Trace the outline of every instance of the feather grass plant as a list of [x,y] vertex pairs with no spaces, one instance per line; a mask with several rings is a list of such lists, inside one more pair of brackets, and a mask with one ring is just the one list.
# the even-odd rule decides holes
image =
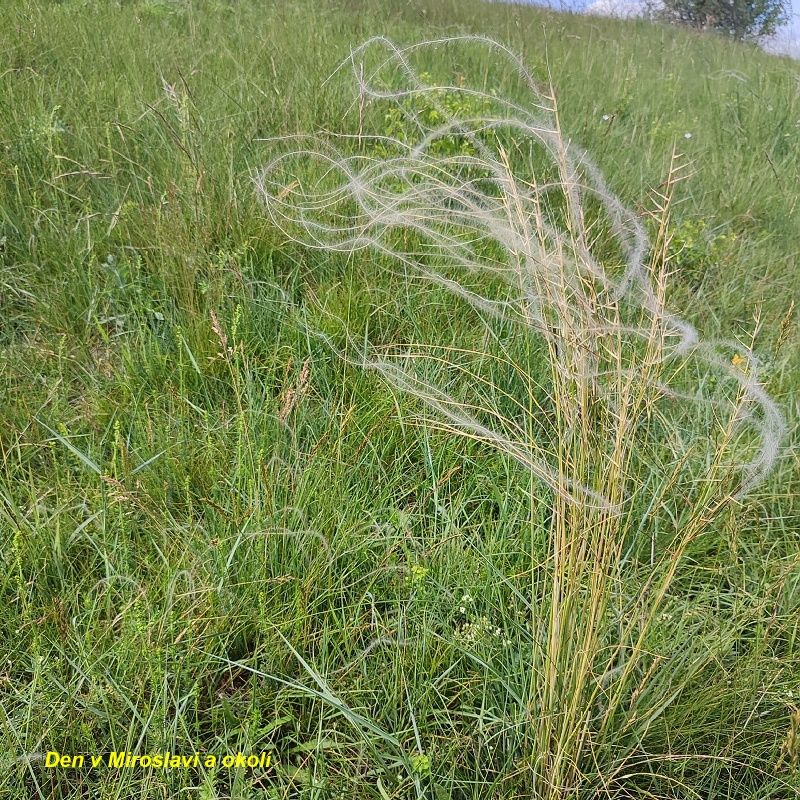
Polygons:
[[[525,638],[518,667],[506,671],[484,664],[499,679],[515,712],[505,720],[521,754],[516,773],[530,796],[549,800],[599,791],[613,797],[658,759],[646,750],[647,731],[710,658],[694,652],[666,659],[652,652],[652,636],[664,602],[678,579],[687,549],[714,526],[722,513],[763,479],[775,462],[783,434],[782,416],[757,379],[757,362],[750,348],[708,341],[667,306],[670,200],[685,167],[674,151],[666,182],[652,194],[655,236],[651,244],[642,219],[624,207],[586,153],[564,137],[554,94],[539,87],[519,56],[492,39],[472,36],[398,47],[380,36],[358,47],[340,69],[350,66],[355,80],[359,135],[276,142],[283,150],[256,179],[256,186],[274,222],[293,239],[331,252],[369,248],[402,264],[410,279],[424,279],[454,295],[483,331],[484,348],[423,342],[358,347],[348,340],[347,356],[419,401],[425,423],[496,449],[519,465],[521,484],[529,486],[531,539]],[[414,61],[453,47],[485,50],[511,68],[505,78],[521,82],[530,94],[526,107],[459,79],[451,85],[435,83]],[[391,122],[390,135],[368,136],[364,126]],[[629,575],[637,575],[637,593],[625,592]]]

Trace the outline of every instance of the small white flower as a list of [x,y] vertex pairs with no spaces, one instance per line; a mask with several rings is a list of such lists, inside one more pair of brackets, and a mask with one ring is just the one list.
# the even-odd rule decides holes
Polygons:
[[459,612],[463,614],[467,613],[466,612],[466,608],[464,606],[460,606],[459,608]]
[[692,134],[687,132],[686,134],[685,132],[684,138],[689,139],[693,138],[692,137]]
[[603,121],[608,121],[610,118],[610,116],[608,115],[603,115],[602,118]]

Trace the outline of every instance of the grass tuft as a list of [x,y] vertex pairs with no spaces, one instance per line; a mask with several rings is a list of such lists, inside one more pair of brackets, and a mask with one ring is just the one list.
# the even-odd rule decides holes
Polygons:
[[[513,672],[479,660],[486,680],[498,682],[504,695],[501,729],[520,754],[516,773],[527,794],[544,798],[571,796],[600,782],[609,793],[627,784],[651,728],[709,660],[697,649],[654,655],[653,644],[666,597],[680,579],[685,554],[695,541],[713,531],[727,508],[764,479],[776,461],[785,428],[780,412],[759,383],[753,349],[703,341],[692,325],[666,309],[672,191],[683,168],[677,153],[651,213],[658,226],[653,246],[641,220],[620,203],[586,153],[564,139],[554,95],[539,88],[517,54],[486,37],[449,38],[401,49],[379,36],[354,50],[347,62],[356,81],[359,132],[351,155],[325,140],[317,149],[292,149],[273,160],[255,182],[275,225],[306,246],[351,253],[362,247],[399,261],[411,274],[446,290],[470,318],[483,347],[415,342],[352,346],[361,363],[434,414],[428,425],[492,448],[515,461],[530,500],[529,519],[517,534],[529,537],[528,587],[516,593],[526,613],[515,634],[522,657]],[[455,85],[431,84],[411,63],[422,49],[437,50],[483,48],[486,59],[505,58],[531,97],[527,106],[472,87],[462,74]],[[365,134],[365,107],[388,105],[393,135]],[[652,528],[648,575],[630,554],[638,537]],[[655,528],[658,517],[679,498],[690,498],[688,510]],[[378,108],[370,108],[366,119],[380,119]],[[701,435],[705,426],[718,432],[713,438]],[[658,755],[645,761],[654,770]]]

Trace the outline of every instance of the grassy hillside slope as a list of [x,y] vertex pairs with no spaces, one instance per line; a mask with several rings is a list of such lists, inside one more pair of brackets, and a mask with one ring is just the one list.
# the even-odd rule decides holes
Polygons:
[[[800,795],[800,483],[796,425],[800,380],[800,67],[754,48],[645,23],[579,17],[477,1],[296,0],[275,4],[246,0],[10,0],[0,8],[0,667],[0,798],[481,798],[544,797],[786,798]],[[254,191],[253,177],[277,152],[273,137],[322,131],[358,132],[358,110],[340,82],[322,83],[357,44],[379,33],[400,44],[466,33],[488,34],[521,53],[537,79],[554,87],[564,134],[590,153],[615,193],[641,216],[655,242],[659,224],[648,215],[676,147],[690,175],[675,185],[668,225],[666,300],[706,336],[750,343],[762,363],[760,378],[789,423],[778,464],[754,492],[734,500],[724,469],[667,500],[651,501],[666,484],[658,457],[638,470],[636,499],[626,512],[597,646],[614,649],[617,632],[641,623],[641,657],[629,671],[620,653],[602,669],[587,658],[587,686],[568,696],[553,677],[552,709],[537,704],[547,665],[533,668],[544,647],[537,609],[554,609],[549,551],[557,502],[530,475],[484,443],[420,421],[419,402],[332,350],[349,346],[332,319],[363,341],[491,349],[493,341],[464,304],[442,287],[408,278],[393,260],[365,249],[349,255],[308,249],[279,232]],[[448,84],[464,76],[486,90],[523,99],[509,66],[467,50],[444,50],[422,66]],[[109,768],[109,752],[152,753],[271,754],[270,767]],[[651,620],[631,611],[670,566],[671,528],[697,527]],[[559,714],[558,691],[567,700],[592,697],[591,708],[571,710],[586,738],[582,749],[547,720]],[[703,447],[724,437],[713,415],[663,436]],[[84,768],[47,768],[47,751],[87,756]],[[576,619],[591,594],[590,574],[575,577]],[[609,697],[620,673],[628,688],[613,715]],[[707,489],[724,499],[698,522]],[[393,121],[377,111],[366,119],[379,128]],[[536,364],[537,354],[515,350],[519,363]]]

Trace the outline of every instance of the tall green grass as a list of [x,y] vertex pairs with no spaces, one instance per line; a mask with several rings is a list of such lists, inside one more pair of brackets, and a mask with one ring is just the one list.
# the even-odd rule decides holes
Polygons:
[[[268,7],[252,2],[13,2],[0,8],[0,595],[1,795],[15,797],[510,797],[571,791],[590,797],[783,798],[797,795],[795,712],[798,694],[797,329],[799,99],[796,65],[749,48],[664,28],[484,3],[297,2]],[[364,349],[463,400],[480,388],[483,407],[522,427],[521,433],[568,432],[567,420],[547,417],[553,382],[546,350],[511,318],[491,319],[445,285],[420,280],[387,254],[316,251],[292,241],[274,225],[252,181],[275,154],[274,138],[323,131],[359,135],[359,106],[346,82],[322,83],[361,41],[378,34],[404,44],[469,32],[495,37],[522,54],[539,83],[553,83],[563,135],[591,154],[613,193],[638,213],[655,246],[647,263],[666,266],[660,297],[708,340],[732,336],[757,356],[763,383],[789,424],[787,441],[767,481],[733,501],[742,474],[726,468],[754,455],[753,441],[741,440],[728,463],[699,457],[720,451],[734,407],[712,404],[676,428],[661,421],[675,412],[663,397],[649,424],[650,449],[635,437],[618,442],[641,488],[622,518],[613,516],[614,473],[586,461],[580,423],[564,457],[577,480],[612,503],[576,504],[495,448],[462,436],[364,362]],[[118,750],[191,752],[272,751],[274,766],[266,775],[248,770],[46,770],[40,757],[52,750],[86,754]],[[415,65],[437,84],[465,82],[521,103],[526,97],[515,71],[474,50],[439,53]],[[731,348],[724,367],[688,362],[676,381],[736,402]],[[401,118],[373,103],[363,109],[362,134],[395,134]],[[550,616],[571,606],[579,638],[548,639]],[[477,274],[467,286],[494,303],[510,300],[503,281]],[[623,261],[600,223],[587,234],[610,270]],[[612,404],[589,420],[581,393],[569,399],[577,421],[614,421]],[[684,181],[668,181],[674,144],[692,164]],[[696,441],[700,444],[673,488],[668,468]],[[512,174],[530,154],[506,141]],[[671,194],[670,217],[650,218],[660,195]],[[573,583],[554,603],[556,566]],[[616,445],[590,436],[606,467]],[[574,560],[553,561],[553,530]],[[628,707],[661,709],[651,720],[626,717]],[[400,235],[389,244],[413,253],[419,241]],[[623,642],[639,646],[619,671]],[[610,547],[591,560],[579,544]],[[583,588],[601,582],[594,607]]]

